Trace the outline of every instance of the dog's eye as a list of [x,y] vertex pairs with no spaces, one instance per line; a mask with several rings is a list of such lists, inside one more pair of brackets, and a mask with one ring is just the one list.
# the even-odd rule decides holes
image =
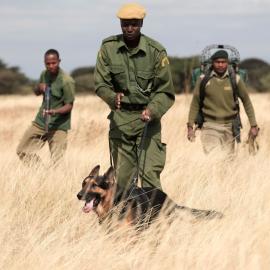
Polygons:
[[108,189],[109,187],[108,183],[106,182],[104,182],[100,184],[100,187],[103,189]]
[[97,184],[93,183],[92,186],[92,188],[96,188],[97,186]]

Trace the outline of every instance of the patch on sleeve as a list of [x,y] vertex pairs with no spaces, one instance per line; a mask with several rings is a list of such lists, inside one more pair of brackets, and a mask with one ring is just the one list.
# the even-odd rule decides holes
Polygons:
[[170,64],[169,61],[168,57],[166,56],[162,59],[161,64],[161,66],[164,67],[165,67],[165,66]]
[[239,74],[236,74],[236,83],[238,84],[241,78]]
[[99,50],[98,55],[99,58],[102,58],[102,54],[101,50]]
[[227,91],[232,91],[232,90],[231,86],[224,86],[224,90]]

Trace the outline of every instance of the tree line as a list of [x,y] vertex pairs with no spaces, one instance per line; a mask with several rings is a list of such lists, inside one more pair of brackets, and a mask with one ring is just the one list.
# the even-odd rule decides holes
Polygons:
[[[19,67],[9,67],[0,59],[0,94],[28,94],[32,93],[33,86],[37,83],[37,81],[31,80],[20,71]],[[188,93],[192,92],[191,85],[191,76],[193,68],[201,66],[199,56],[193,56],[191,57],[169,57],[173,80],[176,92],[177,93]],[[270,91],[270,64],[260,59],[254,58],[244,59],[240,64],[240,68],[245,69],[248,75],[248,86],[251,92],[266,92]],[[88,67],[80,67],[75,69],[71,72],[71,76],[74,78],[76,85],[76,93],[94,93],[94,76],[93,78],[94,69],[93,65]]]

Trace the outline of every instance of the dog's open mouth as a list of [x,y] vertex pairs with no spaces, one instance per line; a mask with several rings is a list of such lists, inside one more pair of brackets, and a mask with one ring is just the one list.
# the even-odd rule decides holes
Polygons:
[[98,196],[93,198],[89,201],[86,201],[86,202],[82,210],[84,211],[82,212],[88,213],[96,208],[100,202],[100,197]]

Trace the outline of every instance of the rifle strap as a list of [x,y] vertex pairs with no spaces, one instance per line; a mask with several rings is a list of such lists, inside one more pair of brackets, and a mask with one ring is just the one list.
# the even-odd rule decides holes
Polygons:
[[211,73],[212,69],[210,69],[206,72],[205,76],[202,79],[200,84],[199,95],[200,102],[199,103],[199,110],[202,114],[202,109],[204,105],[203,106],[205,95],[205,89],[207,84],[211,77]]
[[236,72],[231,68],[229,68],[229,76],[232,88],[234,101],[235,101],[237,112],[238,110],[238,114],[240,111],[239,101],[238,96],[239,96],[237,83],[236,76]]

